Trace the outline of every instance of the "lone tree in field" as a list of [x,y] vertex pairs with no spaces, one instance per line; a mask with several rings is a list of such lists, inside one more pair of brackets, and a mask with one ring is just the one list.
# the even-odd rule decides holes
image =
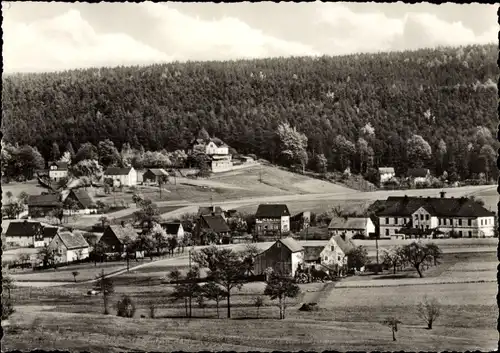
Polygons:
[[423,301],[417,305],[417,314],[421,319],[425,321],[429,330],[432,329],[433,324],[440,315],[440,303],[434,298],[430,299],[425,296]]
[[114,292],[114,286],[112,281],[113,280],[105,276],[104,270],[102,270],[101,274],[97,275],[96,277],[96,281],[94,287],[94,289],[101,292],[103,296],[104,312],[105,316],[109,314],[108,307],[108,296]]
[[72,274],[74,278],[74,282],[76,282],[76,278],[79,274],[79,272],[77,271],[73,271]]
[[434,244],[423,244],[419,242],[413,242],[413,243],[406,245],[401,248],[401,254],[403,258],[406,262],[410,264],[414,267],[421,278],[423,277],[422,268],[422,264],[426,263],[428,260],[433,258],[437,260],[440,256],[441,252],[438,246]]
[[204,295],[208,300],[212,300],[216,302],[217,317],[219,318],[220,317],[219,312],[219,304],[221,300],[225,297],[225,293],[224,291],[219,285],[212,281],[211,281],[207,283],[202,287],[202,291]]
[[392,331],[392,335],[393,341],[396,341],[396,336],[395,334],[398,330],[398,324],[403,323],[394,317],[389,317],[382,322],[383,324],[390,327]]
[[280,319],[285,319],[286,298],[295,298],[300,293],[300,289],[293,279],[282,275],[278,273],[272,273],[263,294],[269,296],[271,300],[278,299],[278,304],[280,311]]
[[239,289],[243,286],[246,268],[243,260],[239,254],[234,252],[230,249],[221,249],[214,246],[203,250],[194,254],[193,259],[200,267],[205,267],[209,268],[208,277],[223,288],[226,294],[227,306],[227,317],[230,318],[231,312],[231,305],[230,301],[232,289]]

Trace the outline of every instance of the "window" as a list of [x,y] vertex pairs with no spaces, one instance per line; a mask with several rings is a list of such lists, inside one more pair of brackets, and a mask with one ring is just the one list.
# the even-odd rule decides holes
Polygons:
[[438,218],[438,222],[440,226],[442,223],[442,222],[441,218]]
[[281,247],[281,243],[279,242],[277,242],[277,248],[280,248]]
[[483,220],[481,220],[481,226],[483,226]]
[[468,219],[468,226],[472,226],[472,220],[470,219]]
[[469,231],[468,234],[469,238],[473,237],[472,236],[472,231]]
[[398,222],[398,218],[394,218],[394,224],[396,224],[397,226]]
[[458,221],[458,225],[461,226],[462,224],[462,219],[459,219]]
[[428,213],[426,216],[425,214],[425,219],[428,220],[430,219],[430,217]]
[[389,224],[389,218],[386,218],[385,221],[386,224]]
[[339,255],[338,257],[338,261],[341,261],[341,257]]
[[426,229],[429,229],[429,225],[426,225]]
[[334,251],[334,246],[332,245],[331,247],[331,251]]
[[328,257],[326,255],[324,258],[324,261],[328,261]]
[[420,220],[424,220],[424,216],[422,213],[420,216]]
[[453,225],[453,220],[451,219],[449,219],[449,224],[452,225]]
[[386,229],[385,234],[388,236],[390,234],[389,229]]
[[462,237],[463,237],[463,232],[461,231],[459,231],[459,236]]
[[415,215],[415,221],[418,221],[418,215]]

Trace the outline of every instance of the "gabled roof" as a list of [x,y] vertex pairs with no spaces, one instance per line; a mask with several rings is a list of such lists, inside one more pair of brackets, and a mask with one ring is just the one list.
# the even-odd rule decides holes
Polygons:
[[426,176],[430,173],[429,169],[421,168],[411,168],[413,169],[409,169],[407,173],[409,177],[417,178],[418,177],[428,177]]
[[6,236],[22,236],[31,237],[38,233],[38,232],[42,230],[42,226],[40,222],[22,221],[16,222],[11,222],[8,227],[6,232]]
[[336,235],[332,237],[335,242],[345,254],[347,254],[356,247],[352,241],[348,238],[346,236],[344,240],[341,235]]
[[181,223],[161,223],[162,228],[164,228],[167,234],[172,235],[177,235],[180,227],[181,227]]
[[383,174],[388,173],[395,173],[395,169],[392,167],[382,167],[378,168],[379,173]]
[[218,206],[200,206],[198,210],[198,216],[210,215],[213,213],[217,214],[215,215],[220,215],[224,212],[222,208]]
[[336,217],[331,219],[331,221],[328,227],[328,229],[347,229],[362,230],[366,229],[367,222],[367,218],[357,217],[347,217],[349,218],[341,217]]
[[204,215],[200,217],[205,221],[205,222],[208,227],[213,231],[218,233],[223,232],[229,232],[230,230],[229,226],[227,224],[224,219],[221,215]]
[[[72,195],[80,202],[84,209],[85,208],[91,208],[95,205],[93,200],[87,192],[83,189],[76,189],[78,190],[72,189],[68,195],[68,198],[71,194]],[[66,199],[67,201],[67,196]]]
[[62,204],[60,200],[60,195],[56,193],[52,193],[54,194],[38,195],[30,195],[27,200],[28,206],[35,207],[44,206],[49,207],[54,206],[52,207],[62,206]]
[[43,238],[48,238],[52,239],[58,234],[59,228],[57,227],[44,227],[43,230]]
[[320,255],[324,248],[324,246],[305,246],[304,249],[304,261],[315,261],[319,259],[320,259]]
[[105,172],[105,175],[128,175],[133,168],[131,167],[126,167],[122,168],[118,167],[108,167]]
[[131,227],[130,226],[126,226],[124,227],[120,225],[111,225],[107,227],[113,232],[119,241],[123,243],[123,240],[128,237],[133,240],[137,238],[138,236],[137,232]]
[[164,169],[160,168],[150,168],[144,173],[148,173],[149,172],[156,176],[168,176],[168,174]]
[[276,241],[281,243],[285,246],[293,253],[297,252],[304,251],[304,247],[297,242],[296,240],[291,237],[287,237],[278,240]]
[[494,212],[489,211],[477,203],[467,198],[432,198],[406,197],[389,197],[385,202],[385,208],[377,213],[377,216],[390,216],[409,217],[419,208],[424,207],[432,216],[443,217],[456,217],[473,218],[495,216]]
[[60,232],[58,235],[64,245],[68,250],[75,249],[86,248],[89,246],[87,242],[80,232],[73,232],[63,231],[65,232]]
[[279,218],[283,216],[290,216],[290,213],[286,204],[261,204],[260,206],[259,204],[255,217],[258,218]]

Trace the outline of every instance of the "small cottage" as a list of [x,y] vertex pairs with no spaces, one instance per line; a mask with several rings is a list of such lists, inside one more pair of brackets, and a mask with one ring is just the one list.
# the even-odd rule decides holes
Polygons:
[[182,224],[177,222],[165,222],[160,224],[161,226],[165,231],[168,237],[169,236],[173,236],[177,237],[178,240],[182,240],[184,237],[184,230]]
[[427,182],[431,176],[430,171],[429,169],[423,168],[413,168],[408,170],[408,178],[409,176],[411,182],[416,185],[419,184],[423,184]]
[[127,242],[136,240],[138,236],[137,232],[131,226],[127,226],[123,225],[111,225],[106,228],[98,243],[104,245],[102,246],[106,249],[106,253],[116,253],[123,254],[126,250],[126,246]]
[[365,238],[375,233],[375,226],[372,221],[369,217],[334,217],[331,221],[328,227],[329,236],[344,234],[349,238],[355,237]]
[[329,268],[337,268],[341,273],[345,273],[347,269],[347,261],[348,253],[354,249],[355,247],[354,243],[348,238],[344,235],[333,235],[330,239],[326,245],[323,249],[320,254],[321,260],[321,264]]
[[169,174],[164,169],[160,168],[151,168],[146,170],[146,171],[143,175],[143,183],[146,184],[154,184],[158,185],[163,184],[167,181],[168,181]]
[[383,183],[388,181],[395,177],[395,169],[392,167],[380,167],[378,169],[380,184],[384,184]]
[[200,217],[200,218],[196,226],[196,233],[201,244],[205,244],[209,241],[206,238],[206,233],[212,232],[218,235],[219,239],[229,238],[230,234],[230,229],[222,215],[204,215]]
[[[83,189],[72,189],[66,197],[63,202],[64,208],[64,214],[72,214],[70,215],[79,214],[93,214],[97,213],[97,207],[94,201],[87,192]],[[76,209],[70,209],[72,204],[76,205]]]
[[28,208],[28,216],[37,218],[38,217],[44,217],[48,215],[52,212],[56,210],[62,210],[63,205],[60,199],[60,195],[56,193],[40,195],[30,195],[27,200]]
[[120,167],[110,167],[105,170],[104,177],[107,179],[112,179],[114,186],[133,186],[137,185],[137,179],[138,181],[137,172],[133,167],[118,168]]
[[57,233],[48,246],[55,251],[55,263],[67,263],[81,260],[85,259],[89,257],[89,245],[80,232],[75,232],[63,231]]
[[255,257],[254,266],[254,274],[264,274],[267,268],[271,268],[276,272],[289,275],[293,277],[299,266],[303,264],[304,260],[304,249],[297,241],[290,237],[279,239],[269,248]]
[[49,244],[52,239],[57,232],[58,228],[56,227],[48,227],[44,226],[39,222],[35,222],[24,220],[25,221],[11,222],[9,225],[6,232],[6,244],[15,247],[42,247]]
[[49,166],[48,175],[51,181],[57,181],[68,176],[68,163],[66,162],[54,162],[49,164]]

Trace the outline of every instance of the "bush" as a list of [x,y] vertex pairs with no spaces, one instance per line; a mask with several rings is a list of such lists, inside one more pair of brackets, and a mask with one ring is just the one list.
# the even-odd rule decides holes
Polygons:
[[317,311],[319,310],[319,306],[318,308],[317,303],[304,303],[299,309],[299,311],[309,311],[307,312],[313,311]]
[[117,306],[117,316],[121,317],[132,318],[134,315],[136,310],[135,305],[129,296],[125,295],[122,299],[122,300],[118,301]]
[[11,301],[9,298],[2,296],[2,304],[1,302],[2,308],[2,315],[1,319],[3,320],[7,320],[14,311],[14,309]]

